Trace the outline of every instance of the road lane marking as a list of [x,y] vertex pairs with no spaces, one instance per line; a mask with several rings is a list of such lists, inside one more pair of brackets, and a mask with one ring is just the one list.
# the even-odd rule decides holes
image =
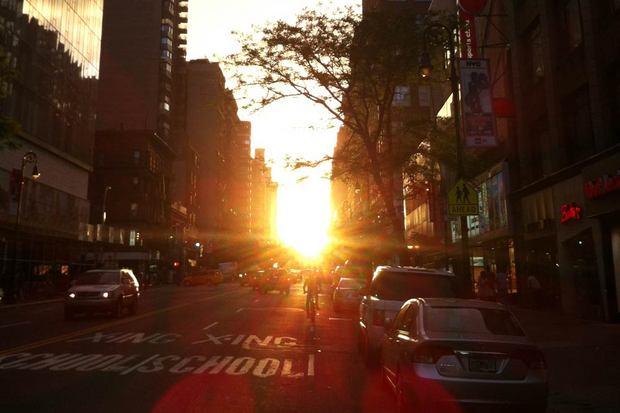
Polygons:
[[215,322],[203,328],[203,330],[208,330],[218,324],[218,322]]
[[148,318],[152,316],[201,303],[214,299],[238,293],[238,289],[234,291],[228,292],[208,297],[204,299],[178,305],[145,313],[127,318],[91,327],[42,340],[0,351],[0,356],[7,354],[18,353],[56,343],[69,340],[86,334],[98,332],[102,330],[136,321],[142,319]]
[[33,323],[30,321],[25,321],[23,322],[18,322],[9,324],[1,325],[0,324],[0,329],[8,328],[21,325],[29,324]]
[[307,375],[310,376],[314,376],[315,372],[315,368],[314,364],[315,360],[315,356],[312,354],[311,353],[308,357],[308,366]]
[[350,318],[343,318],[333,317],[329,317],[329,321],[352,321],[352,319]]
[[240,313],[241,312],[245,309],[244,308],[240,308],[238,309],[237,309],[236,313]]

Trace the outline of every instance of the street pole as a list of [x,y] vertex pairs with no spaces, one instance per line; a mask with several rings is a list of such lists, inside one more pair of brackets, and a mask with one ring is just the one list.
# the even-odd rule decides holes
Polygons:
[[[457,74],[457,62],[454,37],[454,30],[457,28],[451,28],[439,23],[434,23],[429,26],[424,33],[426,44],[428,31],[434,28],[440,28],[445,31],[447,40],[446,43],[448,49],[450,65],[450,80],[452,96],[454,122],[455,126],[456,150],[457,172],[457,181],[460,179],[465,179],[465,174],[463,158],[463,146],[461,138],[460,99],[459,80]],[[469,247],[467,216],[460,216],[461,239],[461,259],[460,268],[463,278],[463,291],[470,295],[473,292],[470,266]],[[429,56],[424,56],[427,61],[421,62],[421,68],[428,75],[432,67]],[[424,62],[428,67],[422,67]]]
[[11,278],[8,282],[7,289],[7,297],[9,301],[13,301],[16,298],[14,289],[17,276],[18,264],[18,256],[20,232],[21,208],[23,191],[25,183],[24,176],[24,170],[26,165],[32,163],[34,164],[32,174],[34,180],[38,179],[40,175],[38,170],[37,163],[38,161],[37,156],[34,152],[30,151],[22,156],[17,197],[16,213],[16,217],[14,231],[14,252],[12,269],[13,273]]
[[105,225],[107,216],[106,210],[106,206],[108,191],[112,189],[110,186],[106,186],[106,187],[104,190],[102,206],[102,224]]

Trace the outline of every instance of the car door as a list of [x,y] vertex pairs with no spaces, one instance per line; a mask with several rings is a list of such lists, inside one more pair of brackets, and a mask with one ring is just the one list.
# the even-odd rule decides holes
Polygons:
[[415,374],[412,368],[411,362],[413,353],[419,341],[418,324],[419,306],[417,302],[413,302],[410,306],[399,330],[399,339],[398,343],[396,369],[401,375],[403,385],[405,392],[415,381]]
[[387,331],[383,341],[382,358],[382,362],[383,368],[386,374],[391,381],[394,382],[397,369],[397,358],[400,339],[399,335],[402,330],[404,321],[407,315],[410,305],[406,302],[397,315],[391,327]]

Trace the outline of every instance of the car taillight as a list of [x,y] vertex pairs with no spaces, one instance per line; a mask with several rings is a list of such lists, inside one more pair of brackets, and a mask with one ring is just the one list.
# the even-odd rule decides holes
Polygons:
[[541,370],[546,369],[546,364],[544,356],[542,352],[538,350],[534,349],[524,349],[515,351],[512,355],[512,358],[518,359],[522,361],[531,369],[537,370]]
[[453,350],[449,347],[436,345],[426,345],[418,348],[413,352],[412,357],[412,362],[417,363],[433,364],[437,362],[442,356],[453,354]]
[[374,309],[372,315],[372,319],[373,325],[379,326],[383,326],[385,323],[385,310],[378,310]]

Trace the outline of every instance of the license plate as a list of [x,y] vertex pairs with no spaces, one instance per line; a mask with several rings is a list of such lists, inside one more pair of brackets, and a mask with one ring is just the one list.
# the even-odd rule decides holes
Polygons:
[[469,358],[469,369],[471,372],[490,373],[497,373],[497,359],[489,359]]

